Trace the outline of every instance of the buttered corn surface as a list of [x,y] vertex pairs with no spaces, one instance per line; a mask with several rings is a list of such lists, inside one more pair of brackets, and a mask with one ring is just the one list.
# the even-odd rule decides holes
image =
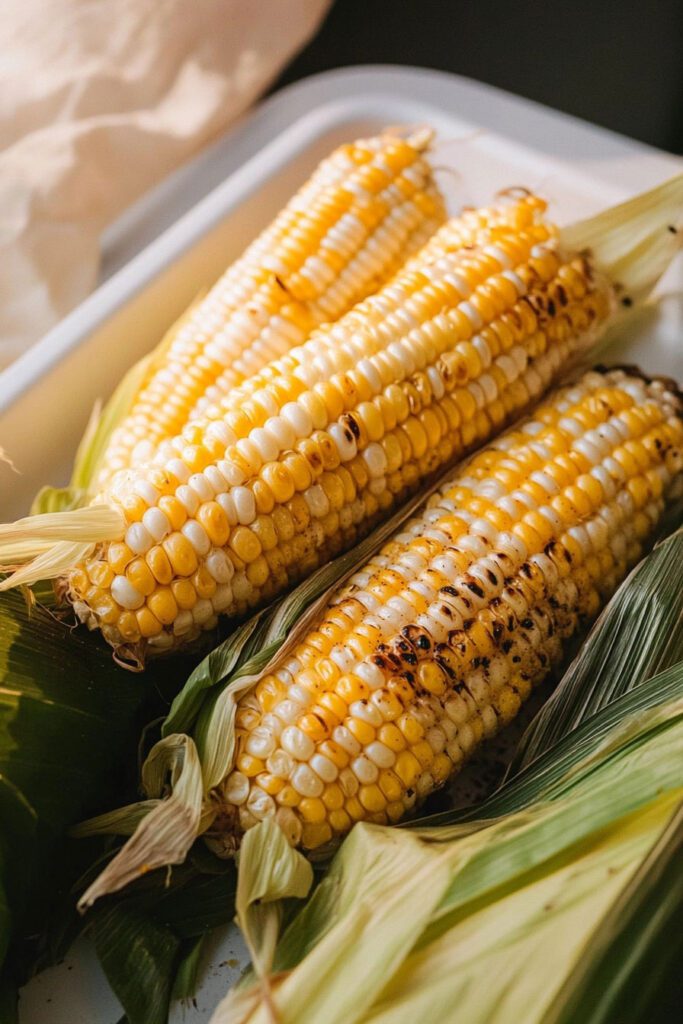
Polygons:
[[588,373],[579,383],[557,393],[522,424],[473,457],[457,475],[432,495],[421,512],[333,596],[325,613],[289,656],[238,703],[236,766],[213,795],[219,812],[210,835],[217,851],[231,853],[245,829],[273,815],[292,843],[312,850],[347,832],[356,821],[395,822],[449,778],[484,740],[511,720],[534,686],[558,664],[564,640],[595,615],[637,559],[661,519],[666,503],[683,493],[683,403],[665,381],[648,382],[631,372]]

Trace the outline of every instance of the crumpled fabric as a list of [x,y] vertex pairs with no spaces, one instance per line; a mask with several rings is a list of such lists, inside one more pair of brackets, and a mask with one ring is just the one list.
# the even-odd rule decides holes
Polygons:
[[2,6],[3,55],[0,64],[0,369],[16,358],[89,293],[97,283],[100,239],[103,229],[143,193],[221,134],[258,96],[318,26],[331,0],[5,0]]

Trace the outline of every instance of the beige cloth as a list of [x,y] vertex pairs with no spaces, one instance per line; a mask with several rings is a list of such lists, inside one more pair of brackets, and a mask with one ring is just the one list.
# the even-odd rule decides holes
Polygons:
[[4,0],[0,17],[3,41],[0,69],[0,369],[16,357],[88,294],[96,284],[101,230],[134,200],[217,136],[248,107],[317,26],[331,0]]

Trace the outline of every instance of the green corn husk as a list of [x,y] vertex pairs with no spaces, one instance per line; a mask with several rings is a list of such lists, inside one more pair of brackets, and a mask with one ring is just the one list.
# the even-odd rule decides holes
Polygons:
[[76,633],[42,606],[29,607],[18,592],[0,597],[0,985],[7,992],[51,956],[42,936],[48,918],[61,904],[74,905],[66,892],[93,854],[92,848],[65,841],[64,833],[74,821],[120,799],[131,783],[140,728],[164,707],[163,686],[171,693],[188,670],[180,663],[161,673],[156,669],[143,682],[114,663],[107,648],[86,634]]
[[[574,733],[575,746],[550,785],[546,769],[553,764],[553,747],[532,766],[537,791],[530,801],[528,782],[511,781],[496,798],[510,809],[491,820],[496,804],[479,807],[477,817],[457,824],[408,830],[357,824],[333,862],[330,872],[286,931],[274,954],[269,997],[281,1024],[306,1024],[321,1020],[334,1024],[401,1024],[423,1019],[477,1022],[542,1021],[554,1006],[555,1019],[590,1019],[582,1015],[567,1017],[565,1007],[582,1006],[598,982],[588,968],[593,948],[602,949],[605,975],[615,969],[604,948],[609,945],[611,908],[637,895],[636,879],[658,847],[670,857],[667,829],[683,794],[678,765],[683,751],[683,663],[679,663],[591,716]],[[240,994],[229,996],[212,1020],[217,1024],[243,1019],[251,1024],[270,1021],[268,1006]],[[636,966],[643,953],[635,937],[622,928],[621,941]],[[658,919],[663,923],[674,912],[680,893],[673,891],[665,900]],[[639,943],[666,942],[666,929],[659,927]],[[604,1003],[619,1001],[619,978],[613,978]],[[254,842],[253,860],[269,860],[268,848]],[[633,711],[647,690],[652,706]]]

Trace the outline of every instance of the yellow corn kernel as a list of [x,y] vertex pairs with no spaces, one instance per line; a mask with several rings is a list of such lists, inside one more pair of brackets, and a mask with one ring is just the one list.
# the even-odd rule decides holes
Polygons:
[[337,693],[331,692],[325,692],[319,698],[319,706],[323,707],[327,712],[331,714],[341,723],[348,712],[348,708],[346,703]]
[[246,568],[246,574],[247,578],[254,588],[261,588],[266,584],[270,576],[270,566],[265,556],[261,555],[248,564]]
[[91,605],[94,612],[102,623],[109,625],[116,623],[121,610],[115,601],[106,593],[103,593],[92,601]]
[[266,772],[256,776],[256,781],[260,788],[270,795],[274,796],[281,792],[285,785],[285,780],[279,777]]
[[305,823],[302,832],[302,844],[305,849],[315,849],[327,843],[332,837],[332,829],[326,821],[318,823]]
[[328,818],[329,824],[334,831],[340,833],[345,833],[351,828],[352,820],[348,813],[342,809],[336,809],[331,811]]
[[215,580],[211,575],[206,567],[202,565],[192,577],[192,582],[199,597],[203,599],[211,598],[217,589],[217,585]]
[[420,762],[410,750],[404,750],[398,754],[393,770],[400,779],[404,786],[408,788],[412,787],[421,770]]
[[424,735],[424,730],[421,724],[412,716],[408,713],[404,713],[397,721],[396,724],[403,734],[407,743],[411,745],[420,741]]
[[158,587],[155,592],[148,597],[147,602],[147,606],[154,616],[164,625],[171,625],[175,620],[178,614],[178,605],[173,595],[172,590],[168,587]]
[[329,736],[330,728],[314,713],[310,713],[301,717],[297,723],[300,728],[316,743],[323,741]]
[[267,675],[256,684],[255,693],[259,703],[264,713],[270,712],[285,696],[287,691],[285,686],[275,675]]
[[213,500],[201,505],[196,516],[197,520],[203,527],[212,543],[215,547],[222,548],[227,542],[230,529],[225,513],[219,504]]
[[332,811],[341,809],[344,804],[344,794],[340,787],[337,783],[328,783],[325,787],[322,796],[322,801],[327,808]]
[[87,572],[92,583],[99,588],[106,589],[110,587],[114,577],[114,573],[110,565],[106,562],[99,560],[93,560],[87,564]]
[[320,744],[319,748],[319,752],[333,762],[337,768],[341,770],[347,766],[350,759],[349,755],[340,745],[333,741],[328,740]]
[[387,801],[379,786],[375,784],[365,785],[360,787],[358,799],[368,813],[379,813],[385,809]]
[[343,675],[337,682],[335,688],[336,694],[348,705],[356,701],[366,699],[370,696],[370,688],[357,677],[352,675]]
[[411,747],[411,751],[420,763],[423,768],[429,767],[434,758],[434,753],[431,746],[426,740],[422,740]]
[[372,742],[375,738],[376,733],[374,728],[368,723],[361,719],[353,718],[346,718],[344,724],[360,744],[364,746]]
[[159,584],[166,585],[170,584],[173,578],[173,571],[169,559],[161,546],[156,545],[147,552],[145,559],[148,566],[154,577]]
[[135,613],[131,611],[126,611],[119,616],[116,625],[119,632],[124,641],[134,642],[140,639],[140,632],[137,619]]
[[250,528],[259,540],[263,551],[267,552],[275,548],[278,543],[278,539],[274,524],[271,516],[258,515],[255,521],[252,523]]
[[187,511],[179,500],[173,495],[164,495],[159,500],[158,505],[161,511],[165,514],[169,521],[173,530],[178,532],[187,519]]
[[146,562],[143,558],[137,557],[127,567],[125,573],[127,579],[136,590],[145,597],[151,594],[157,586],[156,580]]
[[293,807],[298,806],[302,798],[300,794],[289,784],[286,784],[279,792],[276,797],[277,803],[286,807]]
[[453,770],[453,764],[446,753],[441,753],[436,755],[430,766],[430,771],[435,781],[436,785],[441,785],[446,781]]
[[118,575],[123,575],[128,564],[132,561],[135,556],[128,546],[122,542],[109,544],[107,555],[108,560],[113,572]]
[[305,797],[301,801],[298,807],[299,813],[305,822],[318,823],[325,821],[327,814],[326,806],[320,798],[316,798]]
[[172,594],[178,606],[182,610],[191,610],[197,602],[198,597],[194,587],[191,581],[186,579],[176,580],[171,584]]
[[382,792],[388,801],[396,801],[400,800],[403,794],[403,787],[399,778],[391,769],[385,769],[379,774],[378,784]]
[[191,575],[196,571],[198,564],[196,553],[192,545],[181,532],[173,532],[163,542],[163,548],[168,557],[175,574],[186,577]]
[[419,683],[426,690],[436,696],[442,695],[447,690],[447,682],[445,674],[434,661],[424,661],[419,666],[417,675]]
[[142,518],[148,507],[147,503],[139,496],[131,493],[121,498],[120,505],[128,523],[139,522]]
[[250,755],[246,751],[237,755],[236,764],[237,769],[249,778],[253,778],[265,771],[265,765],[262,759]]
[[252,530],[245,526],[238,526],[233,531],[230,538],[230,546],[237,556],[246,563],[252,562],[261,555],[262,548],[260,542]]
[[138,628],[142,636],[146,638],[158,635],[162,630],[162,624],[148,607],[143,606],[136,613]]
[[406,745],[406,740],[400,729],[392,723],[388,723],[381,726],[377,734],[377,739],[394,752],[398,752],[404,749]]
[[348,816],[354,821],[359,821],[365,818],[366,814],[364,807],[360,802],[357,796],[353,796],[346,799],[345,804],[345,810]]

